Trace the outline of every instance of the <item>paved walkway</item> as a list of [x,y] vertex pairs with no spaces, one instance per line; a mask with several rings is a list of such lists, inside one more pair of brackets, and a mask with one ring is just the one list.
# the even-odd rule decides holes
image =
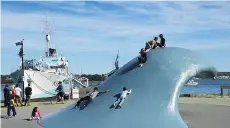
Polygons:
[[[56,112],[63,108],[64,108],[69,105],[76,101],[71,100],[67,102],[64,103],[66,104],[62,104],[60,103],[56,104],[56,101],[49,102],[51,101],[47,100],[46,102],[31,102],[31,106],[16,107],[16,111],[17,113],[16,117],[15,117],[8,119],[5,118],[7,114],[7,109],[5,108],[1,108],[1,126],[4,128],[13,128],[16,126],[19,128],[38,128],[41,126],[37,125],[37,122],[35,121],[28,121],[26,120],[30,117],[33,107],[37,106],[42,116],[51,114]],[[80,96],[81,97],[85,96],[87,91],[88,91],[93,88],[91,87],[87,87],[89,88],[82,88],[79,90]],[[3,106],[3,103],[0,105]]]
[[179,106],[179,110],[183,119],[188,126],[188,128],[229,128],[230,126],[230,107],[228,106],[219,105],[201,104],[180,104]]
[[50,114],[58,111],[63,108],[64,108],[72,103],[72,101],[71,101],[64,104],[54,104],[56,103],[50,104],[49,102],[41,103],[31,103],[31,106],[27,107],[16,107],[17,114],[16,117],[11,118],[9,119],[5,119],[6,114],[7,116],[6,109],[7,108],[2,108],[1,112],[1,124],[2,128],[14,128],[16,125],[19,128],[38,128],[41,126],[37,125],[37,122],[35,121],[29,121],[25,120],[28,119],[30,117],[32,110],[34,106],[39,106],[38,108],[40,111],[42,116]]
[[197,97],[199,98],[195,97],[188,97],[190,98],[181,97],[180,99],[180,103],[189,104],[202,104],[213,105],[217,105],[230,106],[230,98],[226,97],[227,98],[207,98]]
[[[180,98],[180,102],[179,109],[182,117],[186,123],[189,127],[190,128],[229,128],[230,124],[230,106],[228,106],[230,99],[222,99],[208,98],[204,99],[200,98]],[[3,128],[12,128],[16,126],[20,128],[37,128],[41,127],[37,125],[36,121],[27,121],[23,119],[29,118],[30,115],[33,107],[32,106],[39,106],[42,115],[52,114],[50,113],[56,112],[68,105],[72,103],[74,101],[70,101],[65,104],[56,104],[54,103],[53,105],[48,102],[42,103],[34,103],[29,107],[17,107],[17,116],[13,118],[7,119],[1,118],[2,124],[1,124]],[[1,111],[3,116],[6,115],[6,110],[4,107]]]

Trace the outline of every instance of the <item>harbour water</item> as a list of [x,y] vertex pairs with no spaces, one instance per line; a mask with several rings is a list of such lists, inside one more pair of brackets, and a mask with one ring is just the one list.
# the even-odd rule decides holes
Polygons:
[[[181,91],[181,94],[220,94],[220,85],[230,85],[230,80],[198,80],[198,85],[194,86],[193,85],[189,86],[184,86]],[[93,82],[89,82],[89,85],[92,86],[97,86],[100,82],[95,81]],[[1,84],[1,100],[3,100],[3,94],[4,84]],[[224,90],[224,93],[226,94],[229,92],[226,90]]]
[[[221,91],[220,86],[223,85],[230,85],[230,81],[229,79],[227,80],[198,80],[198,85],[196,86],[184,86],[181,91],[181,94],[220,94],[220,89]],[[226,94],[229,92],[226,90],[224,90],[224,93]]]

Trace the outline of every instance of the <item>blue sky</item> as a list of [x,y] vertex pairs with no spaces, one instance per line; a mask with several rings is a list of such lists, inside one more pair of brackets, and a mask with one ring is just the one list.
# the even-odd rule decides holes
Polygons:
[[14,43],[24,38],[25,50],[25,59],[38,58],[44,55],[45,45],[45,36],[43,33],[45,16],[47,16],[52,23],[52,28],[53,32],[51,36],[52,43],[57,49],[58,53],[64,55],[68,59],[71,72],[79,74],[82,68],[82,73],[99,73],[99,74],[108,72],[112,70],[113,55],[115,57],[118,49],[120,53],[120,65],[123,65],[138,55],[140,48],[144,47],[146,41],[161,33],[165,35],[168,47],[173,46],[191,49],[201,53],[212,61],[219,71],[230,71],[230,2],[62,2],[2,2],[2,21],[1,25],[2,30],[1,37],[2,37],[1,50],[2,74],[8,74],[16,69],[21,59],[17,56],[19,49]]

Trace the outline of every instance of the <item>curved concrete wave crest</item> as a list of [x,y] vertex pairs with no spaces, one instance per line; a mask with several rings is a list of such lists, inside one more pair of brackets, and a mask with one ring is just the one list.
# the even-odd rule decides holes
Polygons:
[[[197,53],[187,49],[171,47],[153,50],[147,53],[148,59],[147,63],[140,67],[136,68],[137,64],[137,58],[135,58],[126,64],[113,74],[99,86],[99,90],[111,90],[111,92],[98,96],[93,102],[83,110],[75,109],[71,110],[73,104],[60,111],[43,119],[42,123],[45,128],[60,128],[67,127],[72,128],[76,127],[89,128],[187,128],[187,126],[182,119],[178,110],[178,102],[180,91],[186,81],[200,72],[207,71],[215,74],[216,72],[215,68],[203,57]],[[123,86],[132,89],[132,93],[127,98],[123,104],[121,109],[109,109],[109,106],[116,100],[113,96],[121,92]]]

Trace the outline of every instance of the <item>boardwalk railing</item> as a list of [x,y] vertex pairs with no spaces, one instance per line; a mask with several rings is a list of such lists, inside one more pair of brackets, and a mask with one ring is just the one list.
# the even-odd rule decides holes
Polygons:
[[230,98],[230,85],[222,85],[220,86],[221,90],[221,98],[223,98],[223,89],[228,89],[228,94]]

